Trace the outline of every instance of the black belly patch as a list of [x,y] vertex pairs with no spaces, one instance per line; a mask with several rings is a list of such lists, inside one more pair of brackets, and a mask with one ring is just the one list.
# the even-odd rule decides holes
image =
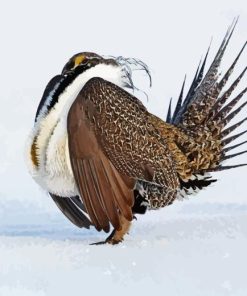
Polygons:
[[146,202],[144,198],[141,196],[137,190],[135,190],[134,193],[135,200],[134,205],[132,208],[133,214],[145,214],[146,210],[147,210],[147,206],[144,204],[142,204]]

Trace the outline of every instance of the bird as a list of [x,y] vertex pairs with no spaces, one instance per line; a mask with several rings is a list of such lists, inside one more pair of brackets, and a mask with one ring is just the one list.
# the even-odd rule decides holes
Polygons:
[[247,164],[229,165],[221,165],[227,160],[247,152],[246,150],[231,155],[227,152],[247,143],[247,140],[231,146],[227,145],[246,133],[230,134],[246,121],[247,117],[228,127],[229,122],[246,106],[247,102],[232,110],[246,92],[246,87],[232,100],[231,95],[246,72],[246,67],[232,84],[225,91],[224,89],[246,45],[246,42],[226,73],[221,77],[219,71],[223,57],[238,20],[234,20],[227,32],[208,70],[204,73],[210,47],[199,66],[186,96],[184,96],[185,80],[173,112],[171,100],[165,121],[149,112],[142,102],[134,95],[135,86],[132,79],[132,65],[145,71],[152,80],[147,65],[140,60],[120,57],[106,57],[90,52],[81,52],[71,57],[60,74],[52,78],[46,87],[37,109],[33,127],[28,139],[27,150],[27,160],[30,173],[36,182],[47,192],[64,215],[76,226],[88,229],[93,226],[97,231],[111,232],[109,236],[103,241],[94,244],[117,244],[123,241],[124,237],[129,231],[133,220],[137,214],[145,214],[147,210],[156,210],[172,204],[175,200],[182,199],[194,194],[216,182],[211,173],[243,166]]

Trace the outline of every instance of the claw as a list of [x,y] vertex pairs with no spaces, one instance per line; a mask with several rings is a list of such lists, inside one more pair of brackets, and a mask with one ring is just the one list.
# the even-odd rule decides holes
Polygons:
[[108,243],[105,241],[101,241],[99,242],[89,244],[91,245],[102,245]]
[[97,243],[92,243],[89,245],[98,245],[109,244],[114,245],[118,244],[123,241],[123,239],[119,240],[118,240],[111,238],[109,239],[104,240],[106,241],[95,242]]

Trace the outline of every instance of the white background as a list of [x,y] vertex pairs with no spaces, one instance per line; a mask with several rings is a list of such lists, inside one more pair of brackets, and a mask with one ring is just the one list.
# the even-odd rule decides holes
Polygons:
[[[59,73],[70,56],[80,51],[93,51],[100,54],[140,58],[149,65],[153,79],[153,88],[148,90],[148,79],[139,75],[136,83],[150,95],[148,101],[140,94],[141,98],[150,111],[164,118],[170,97],[177,98],[185,72],[190,82],[200,59],[204,55],[212,37],[211,61],[229,25],[235,16],[240,15],[240,19],[222,64],[223,71],[227,68],[247,38],[247,5],[245,1],[88,1],[1,1],[0,14],[0,79],[1,83],[0,104],[0,247],[0,295],[68,295],[72,291],[77,293],[98,292],[136,293],[141,290],[143,295],[154,292],[160,295],[211,295],[246,295],[247,286],[243,276],[246,271],[246,222],[247,216],[246,167],[217,174],[219,182],[190,201],[175,204],[168,209],[150,213],[136,222],[130,235],[122,246],[114,248],[107,246],[97,248],[88,246],[89,242],[96,241],[105,236],[92,231],[77,230],[64,220],[53,204],[28,175],[24,162],[24,147],[28,133],[32,126],[36,108],[46,84],[52,76]],[[231,80],[246,66],[247,56],[245,51]],[[231,163],[246,162],[246,154]],[[247,80],[245,76],[237,91],[246,86]],[[245,109],[238,118],[246,117]]]

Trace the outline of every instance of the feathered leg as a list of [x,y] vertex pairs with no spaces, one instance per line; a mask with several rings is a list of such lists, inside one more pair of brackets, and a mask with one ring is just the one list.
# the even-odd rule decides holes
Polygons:
[[114,245],[119,243],[123,241],[124,239],[125,234],[127,234],[129,230],[131,225],[131,221],[129,221],[122,216],[120,217],[121,225],[121,229],[117,230],[118,229],[113,229],[113,230],[110,235],[105,239],[107,240],[100,242],[91,244],[93,245],[110,244]]

